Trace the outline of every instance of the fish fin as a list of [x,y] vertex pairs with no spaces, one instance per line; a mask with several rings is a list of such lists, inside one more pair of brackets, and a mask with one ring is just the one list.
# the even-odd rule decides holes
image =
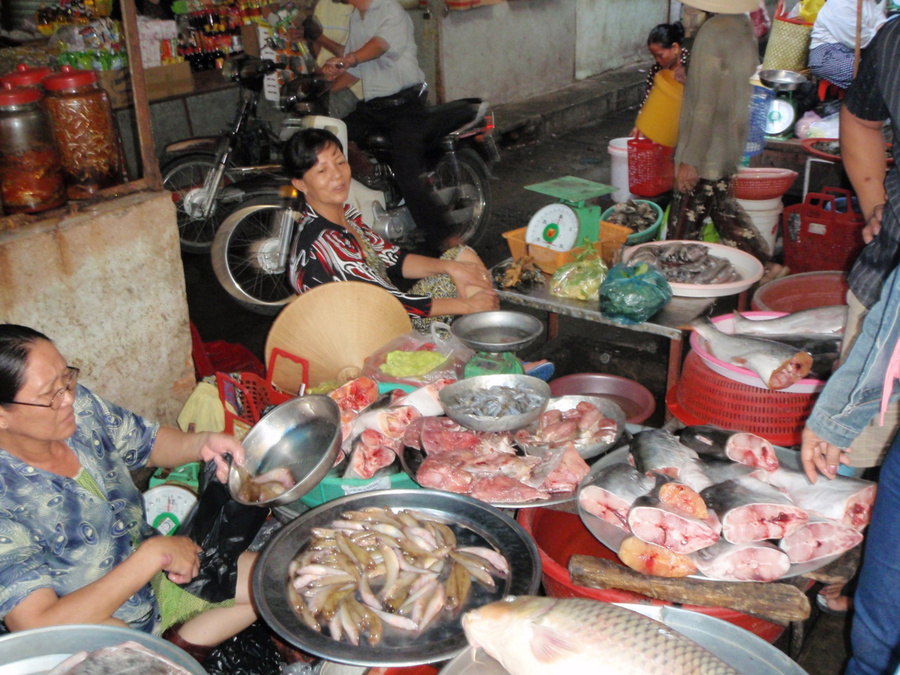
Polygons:
[[576,653],[580,651],[573,639],[557,630],[546,626],[532,624],[532,632],[531,649],[534,656],[539,662],[548,663],[555,661],[571,653]]
[[738,365],[743,365],[747,363],[747,360],[743,357],[734,357],[730,360],[734,363]]

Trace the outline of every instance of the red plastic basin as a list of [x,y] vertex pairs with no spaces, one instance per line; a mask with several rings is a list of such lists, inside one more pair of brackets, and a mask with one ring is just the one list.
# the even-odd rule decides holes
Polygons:
[[[608,602],[638,603],[658,605],[670,605],[671,603],[651,599],[645,596],[617,589],[594,589],[576,585],[572,581],[567,568],[571,556],[577,554],[587,555],[610,560],[621,564],[616,555],[597,540],[585,526],[578,515],[542,508],[520,509],[516,519],[533,538],[538,548],[543,568],[543,587],[548,596],[566,598],[585,598]],[[681,605],[682,608],[721,619],[745,629],[772,643],[782,634],[784,627],[727,608]]]
[[846,304],[846,297],[848,286],[845,273],[840,271],[819,271],[790,275],[763,285],[755,293],[751,302],[751,308],[756,311],[777,311],[789,313],[817,307]]
[[551,396],[578,395],[598,395],[617,403],[625,414],[627,423],[640,424],[653,414],[656,404],[653,394],[645,387],[636,381],[623,377],[598,373],[577,373],[558,378],[549,382]]

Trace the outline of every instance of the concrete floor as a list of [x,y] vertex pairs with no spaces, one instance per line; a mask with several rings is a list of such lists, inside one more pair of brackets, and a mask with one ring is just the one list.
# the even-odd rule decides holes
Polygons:
[[[540,143],[504,148],[502,161],[493,169],[498,179],[491,183],[494,209],[490,232],[478,252],[489,266],[510,256],[502,232],[525,226],[533,212],[551,201],[547,196],[522,189],[526,185],[568,175],[605,183],[610,183],[609,140],[627,135],[631,128],[635,114],[633,110],[614,114],[563,134],[551,135]],[[204,340],[222,339],[242,343],[261,356],[266,335],[273,319],[250,313],[235,304],[217,284],[207,256],[183,255],[190,313]],[[850,624],[843,619],[818,613],[813,602],[813,616],[808,623],[799,663],[811,675],[838,675],[842,670],[847,653],[845,634]],[[660,363],[653,346],[628,344],[634,333],[623,337],[606,334],[600,337],[606,359],[598,362],[609,364],[613,373],[618,364],[644,363],[649,370]],[[567,329],[582,343],[598,338],[587,325],[577,323]],[[588,364],[581,363],[567,364],[570,369],[604,370],[592,362]],[[776,643],[787,652],[787,635]],[[630,375],[641,379],[638,371]],[[582,353],[573,358],[586,358]]]

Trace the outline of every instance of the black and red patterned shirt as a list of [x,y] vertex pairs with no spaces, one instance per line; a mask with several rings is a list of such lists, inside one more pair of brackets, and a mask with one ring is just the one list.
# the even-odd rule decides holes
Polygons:
[[295,290],[299,294],[326,283],[338,281],[360,281],[377,285],[394,295],[404,306],[411,318],[424,318],[430,315],[432,304],[431,297],[400,292],[393,280],[402,279],[402,267],[406,253],[396,246],[384,240],[363,223],[359,211],[353,207],[345,205],[345,216],[360,238],[359,240],[345,228],[326,219],[307,206],[294,238],[291,255],[290,278]]
[[[654,62],[648,73],[645,84],[645,87],[641,103],[641,107],[645,103],[653,87],[656,74],[663,69],[658,63]],[[690,59],[690,50],[682,46],[680,60],[681,65],[686,69],[688,68]]]

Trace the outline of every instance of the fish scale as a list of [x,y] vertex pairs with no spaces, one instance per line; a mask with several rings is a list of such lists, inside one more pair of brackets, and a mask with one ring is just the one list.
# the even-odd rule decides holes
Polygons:
[[482,648],[505,667],[511,675],[573,675],[577,673],[602,673],[606,675],[737,675],[737,671],[700,645],[662,623],[623,607],[591,600],[522,596],[491,603],[464,615],[462,624],[470,644]]

